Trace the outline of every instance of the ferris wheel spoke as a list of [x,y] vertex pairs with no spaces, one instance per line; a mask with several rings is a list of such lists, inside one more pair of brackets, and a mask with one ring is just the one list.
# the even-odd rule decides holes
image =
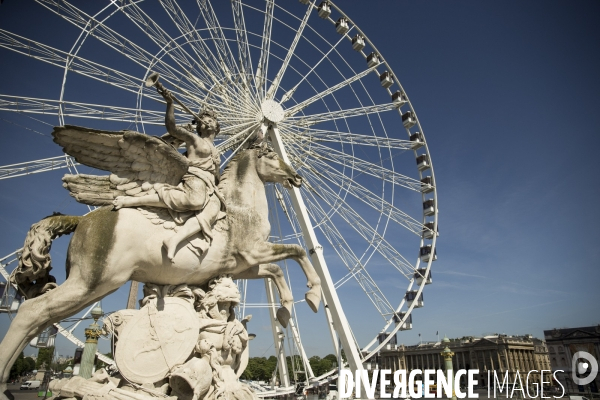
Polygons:
[[250,103],[259,104],[259,96],[257,92],[257,88],[253,85],[252,81],[254,74],[250,46],[247,33],[241,0],[232,0],[232,10],[236,35],[241,79],[243,86],[240,94],[243,98],[245,103],[250,104]]
[[229,76],[233,70],[234,75],[239,72],[235,62],[235,58],[229,46],[226,38],[210,2],[206,0],[196,0],[204,20],[209,30],[212,39],[217,49],[221,62],[225,64]]
[[224,143],[226,142],[231,143],[231,141],[234,137],[238,137],[242,135],[249,129],[252,127],[257,127],[257,121],[248,121],[246,122],[238,123],[227,126],[221,129],[220,137],[221,134],[230,136],[228,138],[224,139],[216,145],[217,149],[218,149],[222,152],[226,151],[225,147],[229,144]]
[[355,254],[335,225],[328,215],[318,203],[312,192],[307,200],[309,213],[314,221],[320,221],[318,227],[324,235],[344,264],[349,272],[345,277],[334,284],[337,289],[349,280],[348,279],[354,278],[369,298],[380,314],[385,320],[387,315],[394,312],[394,308],[367,271],[365,265]]
[[319,226],[319,228],[331,245],[349,271],[347,275],[334,284],[337,289],[347,282],[349,279],[354,278],[364,291],[383,318],[393,312],[394,308],[367,271],[364,264],[359,260],[334,224],[321,207],[312,200],[308,200],[309,213],[313,219],[324,221]]
[[9,165],[0,166],[0,180],[23,176],[43,172],[50,171],[58,169],[67,168],[73,165],[78,165],[74,158],[70,156],[63,155],[55,157]]
[[317,45],[313,44],[310,40],[306,39],[308,43],[312,45],[322,56],[318,62],[311,66],[311,69],[306,73],[301,75],[302,77],[298,83],[284,94],[281,99],[280,103],[282,104],[288,101],[294,94],[298,88],[311,74],[315,73],[316,68],[325,60],[327,60],[329,55],[335,50],[337,46],[344,41],[344,36],[335,43],[327,53],[324,53]]
[[[250,105],[239,101],[234,101],[228,96],[221,96],[219,95],[211,100],[205,96],[204,98],[188,91],[180,88],[180,90],[188,100],[195,104],[200,104],[203,108],[217,111],[224,116],[219,119],[228,117],[232,115],[239,118],[244,118],[248,119],[246,115],[255,115],[258,110],[250,108]],[[188,108],[193,108],[189,105],[188,103]]]
[[273,99],[278,89],[282,79],[288,67],[290,61],[295,52],[298,43],[303,34],[305,26],[307,26],[308,20],[312,10],[312,3],[308,8],[296,32],[296,34],[287,52],[280,69],[273,80],[271,85],[268,90],[266,96],[267,99]]
[[[191,56],[157,24],[142,11],[137,5],[132,4],[125,7],[118,7],[122,12],[152,40],[164,50],[179,66],[182,70],[186,72],[185,76],[191,81],[199,84],[200,89],[206,90],[206,84],[211,85],[216,84],[224,89],[221,94],[235,97],[237,92],[230,87],[222,85],[221,81],[228,76],[226,69],[215,66],[210,64],[215,57],[207,53],[212,53],[206,45],[204,49],[200,46],[196,47],[209,52],[203,51],[205,57],[195,58]],[[223,78],[213,72],[215,71],[221,71]],[[199,45],[205,45],[204,41],[200,37]],[[176,70],[175,75],[181,75]],[[196,68],[197,65],[200,69]]]
[[251,86],[249,82],[249,78],[254,75],[253,70],[252,61],[246,27],[244,18],[244,14],[241,0],[232,0],[232,10],[238,47],[239,65],[240,63],[241,72],[247,91],[251,91]]
[[211,70],[204,68],[197,69],[196,66],[202,66],[203,60],[198,60],[193,57],[174,39],[159,25],[146,14],[136,3],[131,2],[119,7],[116,3],[112,3],[139,28],[144,34],[161,48],[183,71],[187,71],[197,76],[206,76],[205,73]]
[[211,89],[204,100],[207,101],[211,95],[219,97],[222,103],[228,107],[229,107],[231,113],[244,115],[250,118],[255,118],[260,109],[257,101],[254,101],[248,96],[233,94],[229,87],[224,85],[217,85]]
[[271,39],[273,17],[274,5],[274,0],[266,0],[266,6],[264,22],[260,56],[255,77],[255,85],[259,93],[259,97],[264,97],[265,93],[263,88],[263,84],[266,89],[267,81],[268,61],[269,60]]
[[199,34],[185,13],[174,0],[160,0],[160,2],[167,14],[183,36],[192,39],[187,41],[197,57],[206,68],[204,68],[203,72],[210,73],[211,70],[218,70],[216,65],[213,61],[215,58],[209,48],[205,45],[204,40]]
[[[0,110],[27,113],[56,115],[62,108],[62,114],[65,116],[81,118],[96,119],[136,123],[143,119],[145,123],[156,125],[164,125],[164,111],[158,111],[130,108],[120,107],[109,105],[101,105],[53,100],[21,97],[4,95],[0,95]],[[183,115],[178,113],[176,116],[181,119]]]
[[345,87],[358,80],[364,77],[375,70],[376,66],[367,69],[362,72],[351,77],[325,90],[302,102],[291,107],[285,111],[285,116],[289,117],[293,116],[315,102],[327,96],[340,89]]
[[364,173],[400,186],[419,192],[422,190],[422,184],[419,180],[405,176],[382,166],[370,162],[321,144],[312,142],[310,148],[303,151],[317,159],[321,159],[329,161],[345,167],[349,167],[360,173]]
[[220,150],[225,151],[235,147],[236,148],[232,152],[222,164],[222,169],[225,168],[229,161],[239,152],[252,136],[250,133],[258,128],[255,126],[251,126],[253,127],[248,128],[231,138],[231,142],[227,145],[223,145]]
[[231,135],[239,133],[242,130],[247,128],[247,127],[251,125],[255,125],[257,123],[254,121],[248,121],[240,123],[230,123],[229,121],[225,120],[222,124],[223,126],[220,132],[218,138],[222,135]]
[[310,169],[312,173],[321,175],[321,177],[337,187],[347,192],[357,199],[368,205],[376,211],[380,213],[388,216],[394,221],[419,237],[423,234],[423,231],[428,229],[425,225],[396,207],[384,199],[376,195],[358,183],[320,160],[311,160],[303,163],[306,168]]
[[90,78],[95,79],[131,92],[137,93],[142,83],[141,79],[132,76],[111,68],[75,55],[57,49],[27,38],[0,29],[0,47],[28,56],[40,61],[45,62],[58,67],[63,68],[68,64],[68,70]]
[[[258,109],[255,104],[258,103],[256,95],[254,95],[254,91],[245,90],[237,84],[237,80],[244,81],[240,75],[236,81],[221,79],[213,75],[212,76],[216,81],[206,90],[206,96],[204,101],[208,101],[210,96],[216,96],[221,98],[221,99],[227,106],[232,107],[233,103],[237,103],[248,112],[256,113]],[[231,108],[232,112],[241,111],[240,107],[236,106],[236,107]]]
[[287,123],[302,127],[309,127],[321,123],[343,118],[348,118],[358,116],[362,116],[389,111],[397,108],[397,104],[389,103],[387,104],[382,104],[335,111],[328,112],[299,117],[291,117],[286,120]]
[[186,91],[187,95],[207,108],[212,109],[214,105],[218,103],[218,107],[222,108],[228,114],[234,114],[247,117],[251,115],[253,119],[259,111],[258,107],[246,97],[237,95],[231,87],[220,83],[216,83],[207,90],[205,96],[203,97],[192,92]]
[[305,142],[325,142],[338,143],[352,145],[362,145],[369,146],[384,147],[396,150],[412,150],[414,145],[411,141],[386,137],[381,137],[370,135],[343,132],[339,131],[325,130],[310,128],[312,129],[298,129],[292,126],[287,126],[286,133],[293,136],[293,141]]
[[161,73],[161,79],[170,83],[176,86],[183,85],[182,76],[201,87],[211,86],[211,80],[203,80],[189,73],[183,74],[177,69],[163,60],[162,58],[158,58],[135,43],[69,3],[65,0],[36,0],[49,10],[98,40],[106,46],[111,48],[133,62],[145,68],[152,66],[155,71]]
[[385,258],[401,273],[408,279],[412,279],[415,269],[398,251],[393,248],[377,230],[372,227],[350,206],[340,197],[331,190],[326,182],[315,175],[304,176],[311,188],[305,188],[305,192],[313,190],[324,203],[330,207],[349,225],[360,235],[376,250]]

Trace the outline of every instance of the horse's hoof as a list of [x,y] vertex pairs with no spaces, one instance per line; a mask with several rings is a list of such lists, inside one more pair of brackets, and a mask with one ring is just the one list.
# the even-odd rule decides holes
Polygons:
[[316,294],[311,291],[310,291],[305,294],[305,299],[308,304],[312,310],[313,312],[317,313],[321,299],[319,295]]
[[288,309],[284,307],[282,307],[277,310],[276,317],[278,321],[279,321],[283,328],[287,328],[289,321],[290,317],[291,317],[290,313]]

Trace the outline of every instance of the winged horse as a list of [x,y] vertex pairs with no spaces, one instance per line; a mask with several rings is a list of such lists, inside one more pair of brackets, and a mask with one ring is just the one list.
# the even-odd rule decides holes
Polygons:
[[[272,278],[279,291],[281,302],[276,318],[285,326],[288,322],[293,298],[280,267],[272,263],[291,258],[300,265],[308,280],[305,299],[314,312],[318,310],[321,295],[320,280],[302,247],[294,244],[275,244],[267,241],[270,231],[265,182],[281,183],[288,188],[301,186],[302,178],[272,150],[263,147],[241,150],[225,168],[218,187],[224,197],[228,216],[215,225],[212,246],[200,256],[187,241],[181,245],[173,261],[169,260],[162,245],[164,239],[173,233],[167,210],[124,208],[115,212],[110,205],[116,196],[127,195],[141,196],[154,191],[157,184],[177,184],[187,169],[187,159],[172,146],[159,138],[131,131],[111,132],[66,125],[55,128],[53,134],[56,141],[80,163],[112,172],[109,176],[67,175],[63,178],[64,184],[78,201],[101,207],[84,216],[53,215],[42,220],[32,226],[26,238],[20,262],[12,279],[30,296],[21,306],[0,346],[0,398],[11,395],[5,390],[10,369],[25,346],[48,326],[72,315],[116,290],[130,280],[165,285],[187,284],[201,286],[217,275],[229,274],[235,279]],[[69,246],[66,263],[67,278],[63,284],[56,285],[49,274],[50,264],[49,247],[56,236],[73,233]]]

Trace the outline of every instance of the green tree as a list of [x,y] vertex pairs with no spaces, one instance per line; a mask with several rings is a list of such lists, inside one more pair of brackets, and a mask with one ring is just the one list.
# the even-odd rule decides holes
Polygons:
[[297,382],[301,382],[306,380],[306,376],[304,372],[305,368],[302,359],[302,357],[298,355],[288,356],[286,358],[287,367],[290,375],[290,379]]
[[10,379],[16,379],[21,376],[25,371],[26,373],[27,364],[25,360],[23,352],[22,351],[13,365],[10,371]]
[[277,364],[277,361],[276,357],[272,356],[267,359],[264,357],[253,357],[249,359],[248,365],[242,375],[241,374],[242,379],[255,380],[268,381],[270,380],[275,369]]
[[44,348],[40,348],[38,352],[38,356],[36,362],[36,369],[46,368],[50,368],[52,364],[54,352],[54,346],[50,347]]
[[29,357],[25,357],[22,351],[13,365],[10,371],[10,379],[16,379],[23,375],[32,371],[35,367],[35,363],[33,359]]
[[329,354],[322,359],[326,360],[325,359],[330,361],[333,365],[333,363],[337,364],[337,356],[333,354]]
[[36,363],[34,359],[30,357],[25,357],[24,360],[26,362],[27,366],[25,372],[30,372],[34,370],[35,368]]

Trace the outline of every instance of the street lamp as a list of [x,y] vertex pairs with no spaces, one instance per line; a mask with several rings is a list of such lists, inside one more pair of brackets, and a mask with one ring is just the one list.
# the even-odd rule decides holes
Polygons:
[[450,371],[450,384],[452,392],[452,400],[458,400],[455,393],[454,374],[452,370],[453,369],[452,362],[452,357],[456,354],[450,350],[448,346],[449,346],[450,340],[445,336],[442,342],[446,346],[442,352],[440,353],[443,358],[445,362],[445,367],[446,371]]
[[79,376],[88,379],[92,376],[96,351],[98,343],[98,339],[101,333],[101,330],[97,323],[98,319],[103,315],[103,311],[99,304],[91,310],[91,314],[94,320],[94,322],[84,331],[86,339],[84,350],[82,356],[81,364],[79,372]]

